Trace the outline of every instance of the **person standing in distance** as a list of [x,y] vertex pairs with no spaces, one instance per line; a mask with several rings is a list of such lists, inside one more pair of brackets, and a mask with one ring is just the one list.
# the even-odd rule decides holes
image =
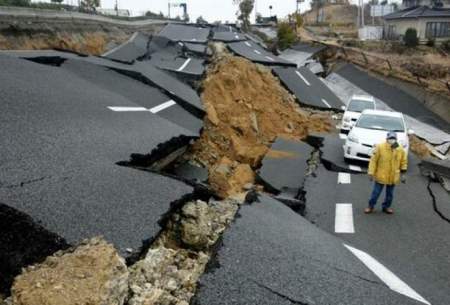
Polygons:
[[368,174],[371,181],[374,181],[374,185],[369,202],[369,206],[363,211],[367,214],[372,213],[379,197],[382,192],[384,187],[386,187],[386,194],[385,199],[382,205],[382,212],[389,214],[393,214],[393,210],[391,207],[394,195],[395,184],[396,186],[400,181],[405,184],[406,180],[405,174],[407,170],[407,156],[405,151],[402,146],[398,144],[396,133],[391,131],[387,133],[387,138],[386,142],[377,145],[370,160]]

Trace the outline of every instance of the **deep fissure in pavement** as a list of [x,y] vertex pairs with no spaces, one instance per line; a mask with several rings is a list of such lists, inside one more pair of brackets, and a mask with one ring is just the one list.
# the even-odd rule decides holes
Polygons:
[[21,273],[21,269],[27,266],[41,262],[48,256],[59,250],[68,248],[69,244],[60,236],[47,230],[29,216],[5,204],[0,203],[0,262],[0,294],[9,295],[11,286],[15,277]]
[[427,187],[429,193],[432,199],[432,202],[433,208],[435,212],[440,218],[449,223],[450,223],[450,218],[446,217],[439,209],[437,205],[437,201],[436,196],[435,196],[431,187],[432,183],[436,183],[430,176],[429,179]]

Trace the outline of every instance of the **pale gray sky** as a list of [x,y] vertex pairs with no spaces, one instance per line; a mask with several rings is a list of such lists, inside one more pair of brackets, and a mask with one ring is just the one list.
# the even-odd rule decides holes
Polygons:
[[[232,4],[233,0],[170,0],[170,2],[179,3],[186,2],[188,6],[188,13],[190,16],[191,20],[195,20],[200,15],[204,17],[207,21],[212,22],[216,20],[229,21],[234,21],[236,17],[235,16],[238,7]],[[161,11],[166,15],[168,11],[168,0],[118,0],[119,4],[119,8],[131,10],[133,15],[140,15],[147,10],[150,10],[157,13]],[[295,11],[296,4],[296,0],[257,0],[256,2],[258,11],[264,16],[269,16],[269,6],[272,5],[273,7],[272,13],[282,17]],[[107,8],[113,8],[114,6],[115,0],[101,0],[102,7]],[[182,12],[180,8],[172,8],[172,15],[182,15]],[[301,5],[306,8],[306,4]]]

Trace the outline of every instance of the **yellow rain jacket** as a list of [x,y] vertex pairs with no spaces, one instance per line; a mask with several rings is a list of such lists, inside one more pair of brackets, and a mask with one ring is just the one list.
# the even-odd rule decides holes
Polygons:
[[407,159],[406,152],[400,144],[397,148],[392,148],[389,143],[385,142],[376,146],[375,150],[371,158],[369,165],[369,169],[368,174],[374,177],[375,181],[381,184],[388,185],[392,185],[400,183],[400,171],[407,171]]

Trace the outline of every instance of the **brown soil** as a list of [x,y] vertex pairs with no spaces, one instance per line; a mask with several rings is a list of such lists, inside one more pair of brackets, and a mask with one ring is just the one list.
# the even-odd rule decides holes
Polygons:
[[93,238],[76,248],[63,252],[58,252],[54,255],[47,258],[44,263],[29,267],[20,275],[16,278],[12,290],[12,305],[65,305],[88,304],[122,304],[127,294],[128,288],[127,282],[128,272],[124,260],[118,254],[113,246],[98,238]]
[[299,156],[295,153],[286,151],[276,150],[274,150],[270,149],[266,155],[266,157],[272,158],[275,159],[294,159],[298,157]]
[[409,137],[410,143],[410,148],[412,152],[422,159],[423,159],[430,156],[431,154],[430,150],[427,147],[424,141],[418,138],[417,136],[413,135]]
[[[309,131],[328,132],[332,130],[332,123],[328,114],[312,113],[300,108],[293,97],[282,87],[278,79],[274,77],[269,69],[242,58],[230,56],[223,56],[212,66],[203,85],[204,90],[202,97],[207,114],[204,124],[204,130],[200,138],[192,147],[190,157],[209,168],[210,176],[210,185],[222,195],[230,195],[241,192],[244,185],[249,183],[251,179],[250,170],[258,168],[264,156],[277,136],[298,140],[305,138]],[[224,177],[237,177],[242,175],[246,178],[237,179],[226,185]],[[248,165],[245,169],[238,164]]]
[[123,32],[118,32],[114,35],[110,35],[105,32],[89,32],[73,33],[61,32],[59,33],[39,33],[31,35],[27,35],[24,33],[17,35],[0,35],[0,49],[7,50],[39,50],[60,48],[91,55],[99,55],[105,52],[109,43],[113,43],[118,44],[122,43],[128,39],[130,35]]

